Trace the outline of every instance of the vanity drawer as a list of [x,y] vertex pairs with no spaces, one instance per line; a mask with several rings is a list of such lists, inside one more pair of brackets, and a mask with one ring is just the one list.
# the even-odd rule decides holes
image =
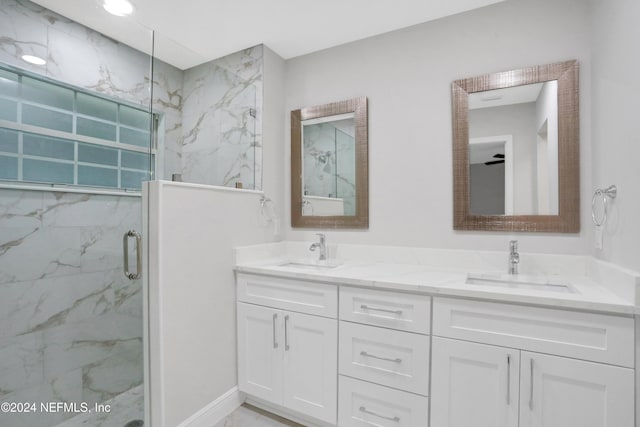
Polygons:
[[634,324],[632,318],[626,317],[516,305],[447,298],[434,298],[433,311],[433,335],[491,344],[629,367],[634,367]]
[[340,321],[339,334],[339,370],[342,374],[387,386],[423,395],[428,395],[429,375],[429,337],[412,333],[392,330]]
[[425,334],[430,334],[430,309],[431,297],[422,295],[403,294],[394,292],[348,287],[343,286],[340,290],[340,319],[377,326]]
[[402,427],[428,427],[428,399],[425,397],[342,376],[339,377],[339,395],[338,426],[343,427],[387,426]]
[[237,301],[251,303],[280,309],[333,318],[337,318],[337,287],[332,285],[248,274],[237,274]]

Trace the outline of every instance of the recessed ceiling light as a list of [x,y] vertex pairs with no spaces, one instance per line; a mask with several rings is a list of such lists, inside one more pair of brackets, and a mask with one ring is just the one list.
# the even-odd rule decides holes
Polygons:
[[36,56],[24,54],[21,58],[25,61],[32,64],[37,65],[44,65],[46,64],[46,60]]
[[114,15],[119,16],[124,16],[128,15],[132,13],[134,9],[133,5],[127,0],[104,0],[103,4],[103,8],[108,12]]

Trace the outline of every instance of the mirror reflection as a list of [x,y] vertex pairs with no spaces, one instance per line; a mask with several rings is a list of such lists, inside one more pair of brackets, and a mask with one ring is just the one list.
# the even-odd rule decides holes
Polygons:
[[469,154],[470,212],[474,215],[558,215],[558,80],[544,82],[473,93],[469,94]]
[[355,126],[354,113],[343,114],[302,121],[301,131],[302,135],[303,199],[302,216],[355,216],[356,177],[355,170]]
[[369,221],[368,210],[368,128],[367,97],[360,97],[298,109],[291,112],[291,227],[336,228],[351,229],[368,228]]
[[457,80],[452,83],[454,195],[454,230],[468,230],[575,233],[580,231],[579,64],[575,59]]

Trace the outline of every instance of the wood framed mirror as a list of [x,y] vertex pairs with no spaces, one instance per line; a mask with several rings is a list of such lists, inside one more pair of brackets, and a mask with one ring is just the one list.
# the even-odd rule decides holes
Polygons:
[[562,62],[485,75],[454,81],[452,85],[453,133],[454,230],[470,230],[577,233],[580,229],[579,136],[579,86],[577,61]]
[[369,222],[368,193],[368,117],[366,96],[343,101],[295,110],[291,112],[291,209],[292,227],[301,228],[368,228]]

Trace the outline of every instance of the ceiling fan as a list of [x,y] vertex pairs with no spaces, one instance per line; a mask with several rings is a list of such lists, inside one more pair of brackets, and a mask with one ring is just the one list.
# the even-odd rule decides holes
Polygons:
[[503,154],[496,154],[492,157],[501,160],[496,160],[490,161],[483,163],[486,165],[493,165],[498,164],[505,163],[504,157],[506,156]]

